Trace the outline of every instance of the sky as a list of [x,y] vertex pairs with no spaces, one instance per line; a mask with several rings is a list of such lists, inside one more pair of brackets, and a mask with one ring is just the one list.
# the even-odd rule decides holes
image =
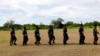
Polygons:
[[14,20],[16,24],[29,24],[33,23],[38,24],[42,23],[45,24],[50,24],[52,20],[56,20],[58,18],[63,18],[64,22],[72,21],[76,23],[78,23],[83,22],[83,23],[87,22],[96,21],[100,21],[100,0],[0,0],[0,26],[3,26],[4,23],[11,20]]

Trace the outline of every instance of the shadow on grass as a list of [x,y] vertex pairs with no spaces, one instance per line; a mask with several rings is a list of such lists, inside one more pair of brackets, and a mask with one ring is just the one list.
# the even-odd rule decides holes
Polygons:
[[[42,44],[38,45],[32,44],[24,45],[27,46],[54,46],[54,45],[58,46],[62,45],[61,46],[74,45],[80,45],[77,43],[69,43],[65,45],[64,45],[60,43],[55,43],[57,44],[48,45],[50,44]],[[85,43],[87,44],[82,44],[85,45],[95,45],[92,43]],[[16,46],[24,46],[20,44],[18,45]],[[99,43],[98,45],[100,45]]]

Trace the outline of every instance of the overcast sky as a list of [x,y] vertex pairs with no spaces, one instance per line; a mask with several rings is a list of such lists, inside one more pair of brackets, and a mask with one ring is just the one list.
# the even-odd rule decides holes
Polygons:
[[33,23],[38,24],[42,23],[46,24],[50,24],[51,20],[59,18],[59,17],[64,19],[66,21],[64,22],[70,21],[77,22],[75,23],[80,23],[81,21],[85,23],[86,22],[94,21],[95,20],[100,21],[100,0],[0,0],[0,26],[2,26],[6,21],[13,20],[16,22],[14,23],[21,24]]

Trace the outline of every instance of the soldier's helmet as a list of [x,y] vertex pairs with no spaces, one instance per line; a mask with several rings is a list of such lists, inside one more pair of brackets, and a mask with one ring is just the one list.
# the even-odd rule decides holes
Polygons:
[[50,24],[49,28],[53,28],[52,24],[51,26]]
[[97,27],[97,23],[94,23],[94,27]]
[[14,27],[12,27],[12,30],[14,30]]
[[25,26],[24,29],[25,30],[27,30]]

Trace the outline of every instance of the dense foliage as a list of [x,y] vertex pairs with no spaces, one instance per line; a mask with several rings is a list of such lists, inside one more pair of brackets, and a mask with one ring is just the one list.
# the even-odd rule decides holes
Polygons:
[[[15,27],[16,30],[20,30],[24,28],[22,27],[25,26],[28,30],[32,30],[35,29],[36,24],[25,24],[23,25],[19,24],[15,24],[13,20],[9,21],[7,21],[1,28],[0,26],[0,30],[10,30],[12,28],[10,27]],[[61,18],[56,19],[58,20],[52,20],[50,26],[51,25],[55,26],[53,27],[57,29],[63,28],[63,25],[65,25],[69,28],[73,28],[78,27],[81,25],[79,23],[75,23],[71,21],[69,21],[64,24],[61,22],[63,22],[65,21]],[[89,28],[93,28],[94,23],[95,23],[99,24],[97,25],[100,26],[100,22],[96,21],[92,21],[94,22],[88,22],[84,24],[84,27]],[[39,26],[40,29],[48,29],[48,27],[49,25],[46,25],[41,23],[38,25],[36,26]]]

